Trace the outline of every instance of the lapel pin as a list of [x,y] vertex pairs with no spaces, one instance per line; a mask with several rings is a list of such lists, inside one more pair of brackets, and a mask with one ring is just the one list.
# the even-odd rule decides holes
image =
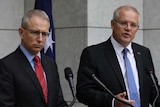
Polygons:
[[139,55],[141,55],[141,53],[139,52],[136,53]]

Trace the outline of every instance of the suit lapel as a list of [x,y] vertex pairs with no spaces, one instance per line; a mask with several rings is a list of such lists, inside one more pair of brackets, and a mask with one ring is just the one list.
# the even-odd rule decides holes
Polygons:
[[105,50],[105,54],[107,58],[107,61],[108,59],[112,67],[114,72],[115,72],[115,75],[118,79],[121,85],[123,90],[126,90],[124,81],[121,69],[116,55],[115,51],[113,47],[110,39],[108,40],[107,40],[106,44],[104,46]]
[[47,61],[45,59],[43,55],[42,56],[41,60],[44,71],[46,75],[47,85],[49,91],[50,81],[50,75],[51,75],[49,70],[50,70],[48,65],[49,65]]
[[140,92],[141,91],[143,87],[142,88],[143,84],[143,72],[140,71],[143,71],[143,67],[142,63],[143,65],[142,60],[141,53],[138,48],[135,48],[137,47],[133,44],[132,43],[133,52],[135,57],[137,69],[138,71],[139,82],[140,86],[139,84],[140,88]]
[[[113,47],[110,39],[109,39],[104,46],[105,50],[105,54],[107,58],[111,64],[112,68],[114,69],[115,75],[118,79],[121,85],[123,90],[126,90],[124,81],[121,69],[116,55],[115,51]],[[138,72],[139,80],[140,92],[142,91],[143,87],[142,88],[143,84],[143,72],[140,71],[143,71],[143,67],[142,63],[143,65],[142,61],[141,52],[138,48],[134,43],[132,43],[132,47],[135,59]]]
[[[104,46],[105,50],[105,54],[107,58],[111,64],[112,68],[114,69],[115,75],[118,79],[124,91],[125,90],[126,90],[124,81],[121,69],[116,55],[115,51],[113,47],[110,39],[109,38]],[[143,84],[143,73],[139,71],[143,71],[143,67],[142,62],[141,53],[134,43],[132,43],[133,52],[135,57],[137,69],[138,71],[139,81],[140,91],[141,91],[143,87],[142,88]]]
[[[42,53],[42,59],[41,57],[42,62],[41,60],[42,64],[42,65],[44,69],[46,75],[47,83],[48,93],[49,91],[48,96],[48,101],[50,102],[51,98],[52,99],[50,95],[54,94],[50,92],[54,92],[54,88],[51,88],[56,86],[54,86],[55,84],[53,82],[53,74],[51,74],[55,71],[51,71],[51,67],[50,69],[51,65],[46,59],[47,58],[43,58],[45,57]],[[53,64],[52,66],[54,66]],[[48,103],[48,104],[49,104],[49,103]]]
[[23,71],[27,76],[28,74],[29,79],[32,81],[33,85],[34,86],[35,86],[40,94],[40,95],[43,99],[44,101],[44,98],[42,90],[38,80],[35,74],[35,73],[27,59],[23,53],[20,49],[19,47],[16,51],[17,55],[17,63],[25,70]]

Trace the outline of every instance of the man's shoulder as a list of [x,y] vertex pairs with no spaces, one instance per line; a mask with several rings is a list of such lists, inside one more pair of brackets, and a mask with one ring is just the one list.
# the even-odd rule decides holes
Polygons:
[[21,54],[20,50],[17,48],[16,50],[12,52],[1,58],[1,60],[4,60],[16,58],[16,56],[21,56],[17,54]]
[[55,62],[55,60],[47,55],[42,53],[41,56],[42,56],[42,60],[44,60],[50,62]]
[[85,48],[86,49],[100,49],[107,46],[109,43],[108,41],[105,41],[103,42],[91,45]]
[[138,48],[144,49],[148,49],[149,48],[145,46],[134,42],[132,42],[132,46]]
[[145,51],[149,51],[151,50],[147,47],[133,42],[132,45],[133,50],[137,50],[143,52],[141,51],[147,52]]

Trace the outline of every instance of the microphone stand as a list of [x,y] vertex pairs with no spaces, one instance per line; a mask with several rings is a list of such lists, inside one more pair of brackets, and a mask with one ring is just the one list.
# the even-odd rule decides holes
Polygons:
[[123,103],[130,106],[131,107],[135,107],[133,105],[117,97],[104,85],[95,75],[96,74],[92,74],[93,79],[98,82],[101,86],[102,87],[106,90],[104,91],[106,91],[114,98],[122,103]]
[[73,74],[71,68],[67,67],[68,68],[65,68],[64,72],[65,70],[65,77],[67,81],[68,79],[69,84],[73,97],[73,99],[69,105],[69,107],[72,107],[73,105],[76,101],[76,91],[74,87],[73,78]]
[[73,105],[76,101],[76,97],[73,97],[73,99],[69,105],[69,107],[72,107]]
[[76,91],[74,87],[69,87],[72,88],[72,93],[73,99],[69,105],[69,107],[72,107],[73,105],[76,101]]
[[159,95],[159,91],[155,80],[153,75],[153,71],[149,71],[149,73],[153,82],[154,85],[156,90],[157,94],[153,102],[153,105],[151,106],[155,107],[156,100],[158,99]]
[[87,66],[84,70],[85,71],[87,72],[84,72],[86,75],[87,76],[90,78],[92,77],[94,81],[95,80],[102,88],[105,88],[103,89],[107,92],[114,98],[120,102],[125,104],[131,107],[133,107],[133,105],[127,102],[122,99],[119,98],[115,95],[102,83],[95,75],[91,70],[91,68],[90,70]]

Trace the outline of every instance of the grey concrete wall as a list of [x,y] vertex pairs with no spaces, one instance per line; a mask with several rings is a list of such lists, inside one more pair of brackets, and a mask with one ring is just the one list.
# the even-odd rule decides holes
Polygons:
[[[61,79],[62,86],[64,94],[64,96],[67,101],[71,101],[72,99],[71,91],[70,91],[68,83],[65,79],[64,76],[64,68],[67,67],[71,67],[73,71],[74,77],[74,82],[76,85],[76,78],[79,61],[80,55],[82,50],[87,44],[87,1],[85,0],[53,0],[53,7],[54,19],[56,38],[56,54],[57,62]],[[76,103],[74,106],[75,107],[83,107],[83,105],[81,104]]]
[[159,11],[160,9],[160,5],[159,7],[160,1],[158,0],[151,0],[153,1],[148,0],[144,0],[144,5],[143,3],[144,7],[142,8],[144,8],[143,15],[144,13],[143,22],[144,29],[143,27],[144,35],[144,45],[150,48],[153,60],[155,66],[155,70],[158,77],[159,82],[160,84],[160,58],[159,60],[160,52],[160,15]]
[[24,12],[24,4],[23,0],[1,0],[0,3],[0,14],[1,12],[0,19],[0,58],[4,57],[5,56],[9,53],[15,50],[15,48],[17,48],[20,41],[17,31],[17,28],[18,30],[20,24],[20,20]]
[[[160,55],[160,42],[159,44],[160,38],[159,34],[160,32],[160,25],[159,4],[160,0],[132,0],[134,1],[122,0],[117,1],[109,0],[52,0],[53,6],[53,16],[55,29],[56,43],[56,61],[58,66],[60,77],[62,87],[65,100],[69,103],[72,99],[71,91],[70,91],[68,83],[65,79],[64,74],[64,67],[71,67],[73,71],[74,75],[74,82],[76,86],[77,69],[78,71],[79,59],[83,48],[84,48],[90,45],[99,43],[106,40],[111,34],[110,20],[112,19],[112,14],[115,8],[119,7],[118,6],[127,4],[132,5],[136,7],[140,13],[140,28],[138,32],[134,41],[138,43],[146,46],[150,48],[153,58],[153,60],[158,78],[160,81],[160,72],[158,71],[160,68],[159,53]],[[1,58],[8,54],[16,48],[19,44],[20,40],[17,31],[20,25],[21,18],[25,12],[29,10],[34,8],[34,0],[0,0],[0,13],[1,11],[0,20],[0,38],[1,36],[0,43],[0,58]],[[77,102],[73,107],[84,107],[86,106]]]

